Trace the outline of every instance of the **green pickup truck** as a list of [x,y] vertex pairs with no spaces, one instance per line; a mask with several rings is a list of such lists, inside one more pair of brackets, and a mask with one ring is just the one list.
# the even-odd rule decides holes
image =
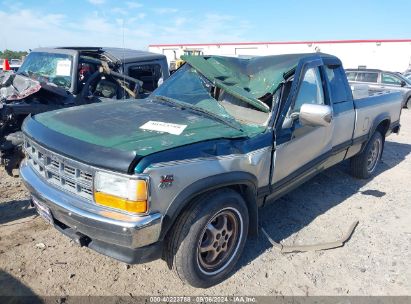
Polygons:
[[278,198],[323,170],[346,159],[350,159],[352,175],[366,179],[374,172],[382,153],[385,136],[400,129],[401,97],[399,93],[387,93],[356,99],[352,92],[339,59],[325,54],[292,54],[247,59],[213,56],[186,56],[184,65],[179,69],[146,99],[108,102],[63,109],[28,117],[23,123],[25,160],[20,169],[21,176],[32,196],[32,202],[44,219],[81,245],[127,263],[141,263],[162,257],[182,280],[194,286],[205,288],[219,283],[230,275],[245,246],[247,237],[258,234],[258,211],[260,207]]

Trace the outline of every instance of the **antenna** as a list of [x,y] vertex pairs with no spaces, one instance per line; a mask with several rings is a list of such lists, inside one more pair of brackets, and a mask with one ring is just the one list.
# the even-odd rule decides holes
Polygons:
[[125,98],[125,64],[125,39],[124,22],[124,17],[122,20],[122,38],[123,58],[122,66],[123,74],[123,101]]

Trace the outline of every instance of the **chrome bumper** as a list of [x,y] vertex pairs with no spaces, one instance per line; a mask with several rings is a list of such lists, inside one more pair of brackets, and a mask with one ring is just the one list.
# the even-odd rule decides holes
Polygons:
[[108,245],[112,244],[118,246],[134,249],[152,244],[158,241],[160,235],[162,218],[161,214],[157,213],[143,216],[135,216],[119,213],[99,206],[82,198],[74,196],[47,183],[35,173],[35,171],[24,161],[20,169],[20,176],[34,199],[44,204],[50,209],[53,219],[74,230],[75,232],[86,236],[92,240],[103,242]]

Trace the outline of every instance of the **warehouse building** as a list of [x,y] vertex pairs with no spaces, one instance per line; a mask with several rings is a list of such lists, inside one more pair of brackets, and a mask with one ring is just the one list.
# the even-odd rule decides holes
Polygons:
[[254,42],[232,43],[188,44],[157,44],[149,46],[149,51],[166,55],[168,60],[169,64],[175,63],[185,51],[194,51],[203,53],[205,55],[215,55],[245,57],[293,53],[322,52],[338,56],[342,61],[345,68],[374,68],[399,72],[403,72],[411,67],[411,39],[400,39],[392,40],[345,40],[323,41],[305,41],[283,42]]

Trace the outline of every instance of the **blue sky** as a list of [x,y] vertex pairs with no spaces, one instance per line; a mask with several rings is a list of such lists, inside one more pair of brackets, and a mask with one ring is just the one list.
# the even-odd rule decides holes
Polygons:
[[123,30],[125,47],[146,49],[149,44],[164,43],[196,43],[219,42],[270,41],[361,39],[392,39],[411,38],[411,0],[378,1],[360,0],[329,1],[322,0],[300,1],[295,0],[273,1],[243,0],[197,1],[155,1],[75,0],[48,0],[38,1],[0,0],[0,49],[24,50],[41,46],[66,45],[84,45],[123,46]]

